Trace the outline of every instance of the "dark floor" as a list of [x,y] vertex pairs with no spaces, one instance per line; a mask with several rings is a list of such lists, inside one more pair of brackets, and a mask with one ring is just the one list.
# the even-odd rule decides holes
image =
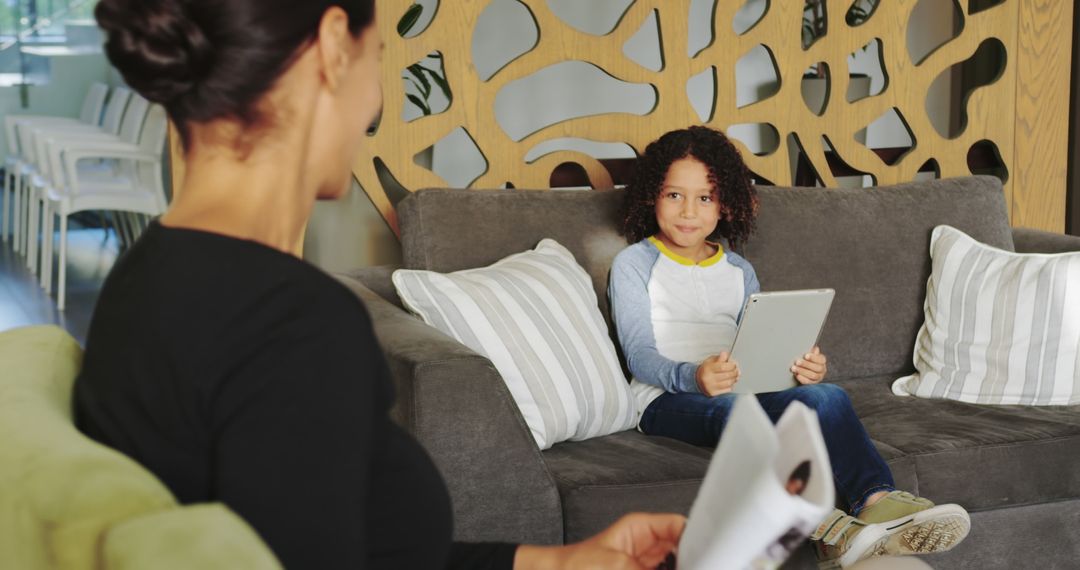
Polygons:
[[53,295],[47,295],[39,285],[38,280],[25,265],[25,258],[13,252],[10,240],[0,244],[0,331],[23,326],[39,324],[55,324],[63,327],[84,345],[93,308],[105,277],[118,255],[118,244],[114,233],[99,229],[72,229],[69,233],[67,272],[67,297],[65,311],[57,311],[55,278],[58,271],[54,268]]

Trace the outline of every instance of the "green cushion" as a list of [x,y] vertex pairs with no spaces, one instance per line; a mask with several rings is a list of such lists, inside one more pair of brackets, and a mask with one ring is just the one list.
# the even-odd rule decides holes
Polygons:
[[[148,471],[124,455],[88,439],[74,428],[71,411],[71,390],[82,360],[82,350],[72,337],[55,326],[35,326],[0,333],[0,521],[0,568],[36,569],[41,568],[88,569],[105,567],[102,549],[106,534],[114,527],[138,516],[179,510],[171,492]],[[235,535],[235,542],[272,555],[245,525],[213,524],[205,532],[227,532]],[[137,519],[125,525],[124,536],[153,536],[155,545],[162,545],[162,535],[136,530]],[[112,553],[138,548],[110,538]],[[195,514],[192,521],[210,520],[206,514]],[[182,550],[174,551],[179,560],[192,553]],[[198,534],[199,528],[188,529],[188,534]],[[189,536],[178,544],[193,543]],[[214,540],[232,540],[223,536]]]
[[113,528],[105,540],[105,559],[107,567],[116,570],[139,570],[149,568],[157,570],[186,570],[196,568],[202,570],[281,569],[280,564],[267,548],[252,548],[261,544],[260,537],[239,517],[221,504],[202,504],[139,517]]

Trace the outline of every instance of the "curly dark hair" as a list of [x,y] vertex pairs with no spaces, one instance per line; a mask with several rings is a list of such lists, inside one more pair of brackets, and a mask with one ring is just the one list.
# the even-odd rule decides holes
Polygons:
[[747,239],[753,231],[758,202],[757,193],[751,181],[750,172],[739,152],[723,133],[704,126],[693,126],[669,132],[647,146],[644,153],[639,157],[633,179],[626,189],[623,207],[622,233],[631,244],[658,233],[659,227],[656,219],[655,205],[670,166],[676,160],[691,157],[706,165],[709,179],[717,193],[721,209],[721,216],[716,228],[708,238],[714,241],[724,238],[731,248],[737,247]]

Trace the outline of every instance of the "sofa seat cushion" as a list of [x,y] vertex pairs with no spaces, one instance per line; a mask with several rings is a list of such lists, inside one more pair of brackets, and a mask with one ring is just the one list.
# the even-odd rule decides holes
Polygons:
[[556,483],[563,502],[565,541],[572,542],[588,538],[628,512],[688,512],[708,467],[712,451],[667,438],[650,436],[631,430],[581,442],[557,444],[543,453],[545,461]]
[[909,490],[938,502],[957,502],[971,511],[1080,498],[1080,406],[986,406],[947,400],[930,400],[892,395],[890,388],[891,376],[837,382],[850,394],[855,409],[871,437],[893,469],[899,486],[913,485]]

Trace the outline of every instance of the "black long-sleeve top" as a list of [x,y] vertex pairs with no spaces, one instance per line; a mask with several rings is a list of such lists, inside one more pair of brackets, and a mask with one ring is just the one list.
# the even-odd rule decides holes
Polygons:
[[91,437],[132,457],[161,479],[182,504],[220,500],[252,525],[287,568],[511,568],[515,547],[511,545],[451,545],[451,511],[448,493],[438,472],[420,445],[387,417],[393,396],[388,371],[362,303],[342,285],[306,262],[260,244],[206,232],[169,228],[155,222],[114,267],[102,290],[90,325],[83,368],[74,390],[76,425]]

